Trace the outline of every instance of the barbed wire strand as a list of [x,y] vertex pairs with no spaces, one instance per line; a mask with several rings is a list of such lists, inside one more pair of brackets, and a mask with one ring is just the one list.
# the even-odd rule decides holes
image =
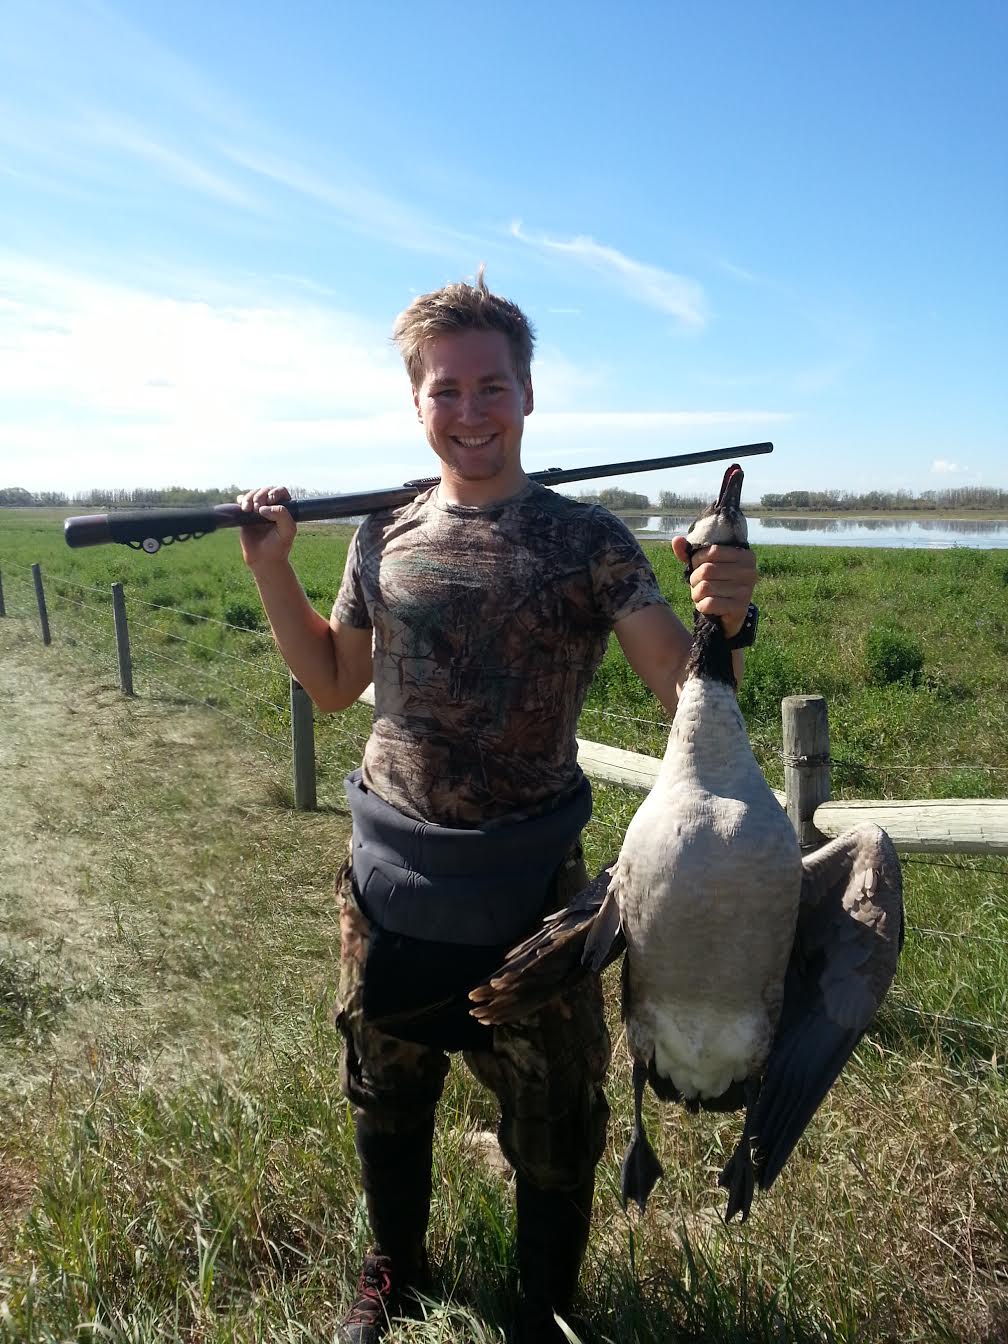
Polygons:
[[49,575],[45,575],[44,583],[51,583],[55,586],[61,585],[74,587],[84,591],[97,593],[107,600],[111,602],[111,584],[105,587],[85,584],[78,580]]
[[[868,763],[830,754],[829,765],[852,770],[861,770],[871,773],[899,773],[906,772],[925,773],[936,771],[972,769],[1000,773],[1008,773],[1008,766],[985,764],[965,760],[948,762],[931,762],[927,764],[892,763]],[[770,752],[774,757],[786,763],[786,756],[782,748],[775,748]]]
[[80,646],[87,649],[93,654],[97,655],[99,660],[100,664],[108,664],[112,662],[113,655],[111,650],[107,648],[104,649],[76,635],[71,637],[73,641],[70,647],[75,647]]
[[[222,657],[247,667],[250,662],[249,658],[233,654],[226,650],[216,648],[204,644],[197,640],[190,639],[145,622],[135,621],[130,623],[131,632],[135,629],[152,631],[159,637],[186,644],[192,647],[200,649],[214,657]],[[279,651],[274,649],[279,660]]]
[[[194,698],[191,694],[167,681],[163,685],[175,694],[181,703],[193,708],[206,709],[235,724],[245,732],[252,733],[270,742],[275,746],[280,745],[287,746],[286,739],[251,726],[247,719],[242,719],[228,713],[207,700]],[[155,685],[154,690],[155,696],[158,692],[159,687]]]
[[998,856],[964,854],[952,859],[943,858],[938,855],[916,854],[903,855],[900,860],[902,865],[942,868],[958,872],[982,873],[1003,876],[1008,872],[1008,856],[1004,856],[999,864],[997,860]]
[[1005,1034],[1006,1027],[996,1027],[992,1024],[971,1019],[961,1018],[952,1015],[922,1010],[899,999],[892,1000],[890,1006],[900,1011],[908,1013],[923,1020],[936,1023],[945,1023],[958,1027],[963,1027],[986,1032],[997,1038]]
[[929,773],[946,771],[967,770],[985,771],[992,773],[1008,773],[1008,767],[966,761],[929,763],[925,765],[899,764],[870,764],[845,760],[841,758],[831,757],[830,764],[841,769],[864,771],[868,773]]
[[185,671],[205,677],[214,677],[217,684],[227,687],[252,703],[262,704],[283,715],[289,712],[289,706],[281,706],[258,695],[245,688],[240,687],[220,677],[209,668],[201,668],[196,663],[183,662],[168,655],[152,649],[146,649],[141,657],[134,660],[136,665],[142,662],[142,657],[151,657],[181,668]]
[[[90,614],[99,619],[101,614],[83,599],[68,593],[57,592],[55,595],[55,601],[57,604],[62,603],[71,604],[77,607],[82,611]],[[110,631],[114,630],[114,626],[111,619],[111,607],[109,607],[108,614]]]
[[[92,634],[114,643],[114,630],[111,624],[105,626],[94,620],[90,621],[82,618],[77,623]],[[62,637],[70,641],[77,638],[75,628],[65,632]],[[68,598],[59,598],[60,602],[74,603],[76,599]],[[62,609],[56,606],[53,610],[59,615]]]
[[150,608],[168,611],[185,617],[189,619],[211,623],[272,643],[273,638],[271,633],[249,629],[217,618],[192,612],[169,605],[147,601],[132,594],[127,594],[130,601]]
[[[967,1070],[944,1059],[937,1061],[921,1055],[910,1061],[904,1053],[883,1044],[874,1034],[865,1038],[864,1044],[870,1044],[871,1049],[903,1064],[924,1065],[945,1075],[974,1083],[977,1076],[977,1069]],[[995,1072],[999,1075],[1008,1074],[1008,1060],[993,1067],[991,1061],[984,1057],[982,1061],[985,1071]]]
[[907,936],[926,936],[952,940],[975,941],[994,946],[1000,946],[1008,948],[1008,937],[1003,938],[999,936],[975,932],[949,931],[918,926],[908,925],[907,930]]
[[606,719],[619,722],[639,724],[656,732],[663,732],[667,735],[670,729],[670,722],[632,715],[596,706],[585,706],[582,711],[582,718],[594,714]]
[[[152,602],[139,597],[128,589],[124,589],[124,596],[128,602],[156,609],[167,611],[190,620],[210,623],[223,627],[268,643],[273,643],[272,633],[255,630],[207,615],[192,612],[172,605]],[[107,588],[82,583],[78,580],[45,574],[44,583],[55,587],[73,587],[79,590],[96,593],[111,600],[111,585]]]
[[[141,598],[124,586],[124,596],[128,602],[156,609],[168,611],[190,620],[211,623],[272,644],[272,633],[255,630],[207,615],[192,612],[172,605],[152,602]],[[83,591],[93,592],[111,600],[111,587],[101,587],[84,583],[80,581],[46,572],[42,575],[44,586],[61,587],[73,587]],[[18,562],[6,562],[31,574],[31,566],[26,566]]]

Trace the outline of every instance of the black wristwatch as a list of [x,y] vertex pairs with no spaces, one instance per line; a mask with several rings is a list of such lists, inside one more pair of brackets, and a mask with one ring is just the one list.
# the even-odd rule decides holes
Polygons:
[[751,647],[755,643],[759,620],[759,609],[754,603],[750,603],[742,627],[733,637],[727,640],[728,648],[732,650]]

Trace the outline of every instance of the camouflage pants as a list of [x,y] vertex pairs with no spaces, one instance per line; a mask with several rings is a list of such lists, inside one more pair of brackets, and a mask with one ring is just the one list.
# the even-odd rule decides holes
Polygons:
[[[609,1111],[603,1088],[611,1053],[598,978],[590,977],[526,1021],[487,1033],[487,1049],[461,1051],[466,1066],[496,1097],[500,1106],[499,1143],[505,1156],[515,1169],[540,1189],[575,1190],[591,1175],[603,1152]],[[343,1089],[359,1117],[366,1117],[370,1129],[407,1133],[431,1122],[450,1067],[447,1051],[390,1035],[365,1018],[363,1007],[365,973],[374,928],[355,899],[349,862],[337,877],[341,933],[340,993],[335,1020],[344,1038],[341,1063]],[[589,882],[579,846],[575,847],[555,877],[549,908],[559,908]]]

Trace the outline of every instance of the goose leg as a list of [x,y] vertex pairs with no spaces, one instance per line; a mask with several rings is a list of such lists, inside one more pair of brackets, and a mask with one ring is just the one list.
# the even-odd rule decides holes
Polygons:
[[663,1175],[663,1169],[646,1135],[642,1118],[643,1095],[648,1073],[647,1065],[635,1059],[633,1066],[634,1110],[634,1124],[630,1143],[624,1157],[621,1172],[621,1196],[624,1209],[632,1198],[643,1213],[650,1193],[658,1179]]
[[732,1221],[736,1213],[741,1213],[741,1221],[745,1221],[749,1214],[755,1186],[755,1173],[752,1158],[752,1125],[760,1090],[759,1079],[748,1079],[745,1084],[746,1110],[743,1130],[735,1152],[725,1165],[719,1176],[719,1186],[728,1189],[729,1195],[725,1218],[726,1223]]

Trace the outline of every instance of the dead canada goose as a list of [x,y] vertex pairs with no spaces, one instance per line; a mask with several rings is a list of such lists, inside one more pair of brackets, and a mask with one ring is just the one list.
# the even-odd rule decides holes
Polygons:
[[[527,1016],[576,976],[598,971],[623,952],[623,1014],[633,1065],[635,1116],[632,1139],[623,1162],[622,1195],[643,1207],[662,1169],[644,1131],[641,1112],[645,1081],[664,1100],[680,1101],[689,1109],[746,1110],[742,1137],[718,1179],[729,1191],[726,1219],[748,1215],[755,1184],[768,1189],[869,1024],[892,981],[903,934],[900,867],[889,837],[872,824],[857,827],[803,860],[793,829],[758,767],[736,699],[730,652],[719,622],[697,613],[687,675],[658,780],[630,823],[618,858],[568,907],[512,952],[500,972],[470,994],[479,1020],[496,1024]],[[717,502],[686,534],[693,553],[715,543],[746,545],[747,529],[740,505],[742,470],[735,464],[725,475]]]

